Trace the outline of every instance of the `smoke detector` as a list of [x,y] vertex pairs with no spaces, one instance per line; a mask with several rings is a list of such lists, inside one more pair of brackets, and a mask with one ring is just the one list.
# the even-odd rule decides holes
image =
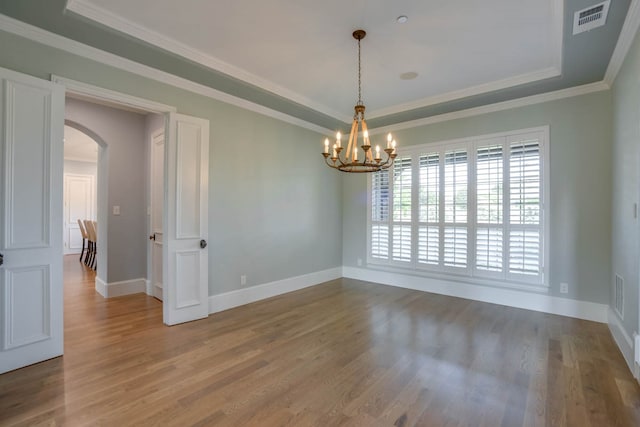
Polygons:
[[610,4],[610,0],[607,0],[603,2],[581,10],[574,13],[574,17],[573,34],[575,35],[605,25]]

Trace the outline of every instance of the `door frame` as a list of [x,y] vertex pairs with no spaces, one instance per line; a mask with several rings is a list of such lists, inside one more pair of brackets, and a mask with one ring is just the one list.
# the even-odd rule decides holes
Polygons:
[[[168,146],[166,142],[168,135],[167,130],[171,113],[177,113],[176,107],[125,94],[52,74],[51,81],[65,86],[65,96],[73,95],[97,103],[135,111],[145,111],[151,113],[160,114],[164,116],[165,150],[165,157]],[[98,254],[101,251],[100,242],[107,242],[107,238],[108,226],[107,221],[109,208],[106,203],[98,203],[97,210],[97,214],[98,218],[104,218],[98,232]],[[165,294],[163,303],[166,304],[171,302]],[[163,263],[167,263],[166,255],[163,250]],[[164,193],[167,194],[167,184],[165,179],[164,186]],[[166,221],[163,220],[163,228],[166,234]],[[95,286],[98,287],[98,277],[96,277],[96,282]],[[62,199],[63,195],[58,195]],[[162,320],[166,322],[167,318]]]
[[[148,234],[150,237],[154,234],[153,219],[154,214],[153,209],[154,198],[153,197],[154,183],[154,142],[157,137],[162,134],[164,139],[164,153],[166,157],[166,145],[167,135],[165,126],[160,130],[152,131],[147,141],[148,153],[147,159],[148,171],[148,186],[147,190],[148,204],[148,215],[149,221]],[[154,248],[155,240],[147,246],[147,265],[146,292],[148,295],[156,297],[155,291],[154,274],[153,270],[154,266],[153,255],[154,257]],[[164,193],[166,195],[166,184],[163,179]],[[163,263],[165,255],[163,250]],[[163,204],[164,207],[164,199]]]

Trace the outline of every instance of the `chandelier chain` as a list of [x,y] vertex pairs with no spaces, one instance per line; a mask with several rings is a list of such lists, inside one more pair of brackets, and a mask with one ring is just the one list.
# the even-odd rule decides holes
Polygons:
[[358,38],[358,105],[363,105],[361,94],[362,90],[361,89],[361,40],[362,39]]

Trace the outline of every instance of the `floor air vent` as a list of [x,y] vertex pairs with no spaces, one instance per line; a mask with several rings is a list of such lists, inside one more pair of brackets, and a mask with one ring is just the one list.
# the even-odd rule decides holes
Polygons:
[[614,293],[614,308],[618,315],[623,319],[624,307],[624,280],[620,275],[616,274],[615,276]]
[[576,12],[575,11],[574,18],[573,35],[577,34],[605,25],[610,3],[610,0],[608,0],[603,2]]

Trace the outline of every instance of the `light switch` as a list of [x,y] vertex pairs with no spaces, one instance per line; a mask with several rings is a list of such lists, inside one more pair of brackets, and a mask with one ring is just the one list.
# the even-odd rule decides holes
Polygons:
[[120,206],[116,205],[114,205],[113,208],[113,215],[120,215]]

